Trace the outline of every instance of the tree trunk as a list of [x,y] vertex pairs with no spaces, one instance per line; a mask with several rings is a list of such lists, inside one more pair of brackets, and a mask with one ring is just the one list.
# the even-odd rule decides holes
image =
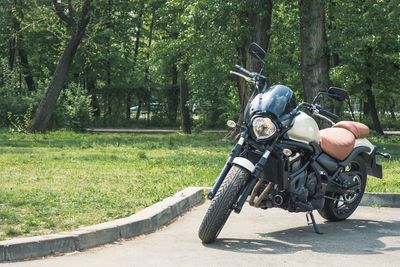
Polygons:
[[[136,33],[135,49],[134,54],[132,69],[132,74],[133,72],[134,74],[137,61],[140,43],[141,31],[143,23],[143,18],[144,8],[142,5],[141,10],[139,16],[137,25],[136,25],[138,29]],[[127,93],[127,102],[126,113],[126,117],[129,121],[130,117],[131,95],[131,94],[130,90],[128,90]]]
[[[238,48],[239,64],[240,65],[250,71],[260,72],[261,68],[261,63],[256,59],[248,55],[248,49],[251,43],[255,42],[263,48],[267,53],[269,44],[273,3],[272,5],[272,0],[265,0],[257,4],[255,2],[251,8],[251,12],[242,14],[241,25],[251,26],[251,37],[244,35],[242,38],[242,46]],[[240,111],[238,123],[243,125],[244,119],[245,110],[251,96],[253,88],[249,86],[247,82],[240,78],[238,78],[238,91],[240,106]],[[234,129],[229,132],[225,139],[236,139],[240,130]],[[248,22],[246,23],[245,17],[248,17]],[[261,14],[257,13],[261,10]]]
[[[21,21],[23,20],[24,16],[22,9],[23,2],[22,0],[20,1],[14,0],[14,7],[17,13],[17,18],[13,13],[13,22],[15,33],[18,37],[18,48],[17,48],[24,77],[26,83],[29,91],[34,91],[36,90],[33,78],[31,74],[28,59],[27,53],[23,47],[24,41],[24,37],[21,31]],[[12,41],[14,44],[14,50],[15,50],[15,36]],[[14,56],[12,57],[15,57],[15,51],[14,51]]]
[[[89,12],[91,0],[87,0],[84,2],[80,16],[76,23],[71,16],[67,16],[59,5],[57,0],[52,0],[58,16],[69,24],[73,29],[72,35],[58,63],[48,88],[40,103],[32,121],[27,128],[28,133],[29,132],[45,131],[51,115],[56,106],[57,100],[62,89],[64,83],[67,78],[69,69],[89,21]],[[70,14],[73,14],[72,10],[70,10]]]
[[90,93],[92,101],[93,115],[96,117],[100,117],[101,113],[99,102],[99,99],[97,98],[96,91],[95,83],[94,79],[91,79],[89,75],[90,70],[91,72],[88,61],[86,59],[85,66],[85,88],[89,95]]
[[374,127],[378,134],[383,135],[384,133],[381,126],[377,112],[375,102],[375,97],[372,92],[372,80],[368,78],[367,77],[366,82],[368,88],[366,91],[371,118],[372,118]]
[[17,38],[13,37],[9,40],[9,54],[8,61],[9,69],[12,70],[14,69],[15,55],[15,51],[16,39]]
[[391,119],[394,121],[396,121],[395,109],[395,102],[393,99],[389,101],[389,108],[391,116]]
[[[20,58],[22,69],[24,76],[25,81],[27,85],[29,91],[36,91],[36,89],[34,81],[30,71],[29,63],[28,62],[28,58],[25,50],[21,47],[18,49],[18,53]],[[20,47],[22,44],[22,36],[20,36],[19,40],[20,42]]]
[[373,121],[374,128],[377,132],[378,134],[382,135],[384,134],[380,123],[376,107],[375,100],[375,96],[373,95],[372,88],[373,82],[371,78],[370,77],[374,71],[371,63],[369,60],[373,55],[373,51],[371,47],[367,45],[367,59],[365,63],[365,65],[367,69],[367,76],[365,80],[366,86],[366,96],[367,94],[369,112]]
[[[334,21],[335,17],[333,13],[334,7],[336,7],[336,2],[334,1],[329,1],[328,4],[328,14],[329,12],[328,20],[329,18],[328,29],[331,31],[336,31],[336,27],[334,23]],[[339,54],[333,51],[333,53],[331,50],[331,67],[333,68],[339,65],[340,63],[339,58]]]
[[[250,71],[260,72],[261,68],[261,63],[256,59],[248,55],[248,49],[251,43],[255,42],[263,48],[267,52],[269,44],[272,13],[272,6],[273,8],[272,0],[265,0],[258,4],[261,6],[254,4],[251,8],[252,12],[247,14],[249,26],[251,27],[251,35],[250,39],[244,37],[243,45],[238,50],[240,65]],[[247,83],[243,79],[239,79],[238,85],[240,105],[240,114],[238,124],[243,124],[245,109],[249,100],[253,88],[250,88]],[[257,12],[262,11],[261,15]]]
[[9,7],[9,13],[11,21],[11,28],[14,30],[11,32],[11,36],[8,41],[9,45],[8,61],[9,69],[12,70],[14,69],[15,58],[16,50],[16,37],[20,30],[20,22],[13,12],[22,10],[18,8],[17,9],[18,5],[16,0],[14,0],[13,3],[9,2],[4,3],[4,5]]
[[140,117],[141,109],[142,105],[142,101],[140,100],[139,99],[138,106],[138,107],[136,115],[136,119],[137,121]]
[[167,112],[167,116],[169,124],[174,125],[176,122],[178,105],[179,103],[179,91],[180,89],[178,85],[178,73],[176,63],[173,63],[172,68],[172,85],[169,89],[168,87],[167,98],[167,108],[168,108]]
[[180,72],[180,90],[181,108],[182,124],[182,128],[183,132],[187,134],[191,134],[191,129],[190,114],[188,106],[187,108],[188,94],[188,85],[186,77],[186,73],[188,70],[188,64],[184,63]]
[[[304,101],[311,103],[314,98],[320,90],[326,91],[331,85],[329,76],[329,59],[326,33],[325,26],[325,2],[322,0],[300,0],[300,36],[302,48],[301,55],[302,80],[304,93]],[[324,98],[324,103],[323,107],[328,110],[333,111],[333,103],[328,98]],[[320,128],[330,127],[330,124],[324,121],[320,123]]]

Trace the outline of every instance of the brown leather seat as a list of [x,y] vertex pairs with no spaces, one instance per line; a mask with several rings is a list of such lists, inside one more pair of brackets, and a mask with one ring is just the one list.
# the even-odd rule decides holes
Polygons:
[[322,150],[329,155],[336,159],[341,161],[345,159],[349,155],[353,149],[355,144],[355,139],[356,139],[354,134],[348,130],[343,128],[336,127],[334,128],[330,128],[321,130],[320,133],[321,141],[320,145]]
[[368,127],[362,123],[351,121],[341,121],[330,128],[326,129],[320,131],[321,141],[320,145],[322,150],[329,155],[339,160],[343,160],[350,154],[354,147],[356,138],[363,138],[367,137],[370,131]]
[[368,126],[365,125],[361,123],[352,121],[342,121],[331,127],[336,128],[343,128],[348,130],[354,134],[355,138],[363,138],[367,137],[370,131],[368,127]]

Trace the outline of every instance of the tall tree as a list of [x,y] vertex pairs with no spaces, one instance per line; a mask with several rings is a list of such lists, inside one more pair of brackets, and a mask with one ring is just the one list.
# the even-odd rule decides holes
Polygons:
[[[137,62],[140,45],[141,34],[143,23],[144,7],[144,3],[141,3],[140,9],[135,28],[137,28],[135,39],[135,44],[133,61],[132,66],[132,71],[134,74]],[[128,90],[127,93],[126,117],[129,121],[130,117],[131,95],[131,94],[130,90]],[[139,119],[141,111],[142,99],[140,99],[139,102],[136,117],[136,119]]]
[[47,90],[41,101],[32,121],[28,126],[27,131],[30,132],[42,131],[46,130],[50,117],[56,106],[57,100],[61,91],[65,81],[67,78],[69,69],[75,55],[80,42],[84,34],[87,25],[89,21],[89,13],[91,0],[85,0],[82,6],[79,16],[75,19],[75,8],[73,7],[72,0],[68,0],[67,11],[68,9],[68,16],[64,11],[64,9],[57,0],[53,0],[53,4],[56,12],[60,19],[67,23],[72,30],[71,37],[57,65],[57,66]]
[[181,114],[182,128],[183,132],[187,134],[191,134],[191,129],[190,112],[188,107],[187,104],[189,96],[189,91],[188,84],[186,76],[189,68],[189,66],[187,63],[183,63],[181,67],[180,74],[180,90],[181,110]]
[[333,45],[340,55],[340,66],[332,71],[335,83],[341,83],[344,88],[350,90],[352,96],[358,97],[363,105],[364,114],[369,116],[370,120],[363,118],[363,122],[379,133],[383,133],[378,111],[382,111],[381,115],[390,110],[390,104],[388,105],[387,97],[398,100],[398,90],[394,84],[398,84],[400,80],[399,65],[399,58],[400,44],[397,34],[400,30],[400,20],[398,19],[400,14],[399,1],[353,0],[346,1],[336,1],[336,5],[331,7],[335,15],[334,20],[335,28],[331,30],[330,37]]
[[[258,72],[260,69],[260,62],[255,58],[248,55],[248,48],[252,42],[256,42],[267,52],[269,44],[270,36],[272,13],[272,6],[273,8],[272,0],[264,0],[252,2],[248,4],[246,10],[240,12],[240,17],[241,25],[250,30],[247,32],[243,32],[241,45],[238,49],[239,60],[241,65],[248,70]],[[249,89],[248,84],[243,79],[239,79],[238,84],[238,89],[240,104],[240,110],[239,123],[242,123],[244,119],[244,114],[246,106],[249,100],[252,89]]]
[[[300,35],[302,51],[301,52],[301,59],[302,79],[304,94],[304,100],[310,103],[320,90],[327,90],[331,83],[329,75],[329,58],[325,25],[325,0],[299,0],[300,20]],[[329,104],[325,103],[324,107],[331,110],[333,107],[330,101]]]

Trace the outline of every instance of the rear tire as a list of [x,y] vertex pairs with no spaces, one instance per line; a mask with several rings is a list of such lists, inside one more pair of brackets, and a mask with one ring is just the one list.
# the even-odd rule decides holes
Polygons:
[[241,191],[249,177],[249,171],[241,167],[234,165],[229,171],[217,193],[213,199],[201,224],[199,230],[199,238],[205,243],[213,243],[222,229],[232,210],[233,203],[237,201]]
[[[325,202],[324,207],[318,211],[321,216],[329,221],[339,221],[347,219],[357,208],[363,196],[366,184],[367,177],[367,173],[366,169],[365,162],[359,155],[351,161],[349,165],[350,171],[357,171],[361,174],[361,178],[357,176],[353,179],[357,179],[361,185],[361,192],[357,194],[346,194],[328,193],[327,196],[338,199],[344,201],[339,201],[330,199],[326,199]],[[344,202],[345,198],[349,203]]]

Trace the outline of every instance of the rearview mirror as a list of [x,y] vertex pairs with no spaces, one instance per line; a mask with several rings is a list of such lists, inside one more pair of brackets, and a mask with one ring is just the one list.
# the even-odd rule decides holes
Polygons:
[[334,87],[330,87],[327,93],[332,98],[339,101],[343,101],[347,98],[348,94],[346,90],[340,88]]
[[256,58],[262,62],[264,62],[263,60],[265,57],[266,53],[258,44],[254,43],[253,42],[250,46],[248,51],[250,55],[251,55]]

